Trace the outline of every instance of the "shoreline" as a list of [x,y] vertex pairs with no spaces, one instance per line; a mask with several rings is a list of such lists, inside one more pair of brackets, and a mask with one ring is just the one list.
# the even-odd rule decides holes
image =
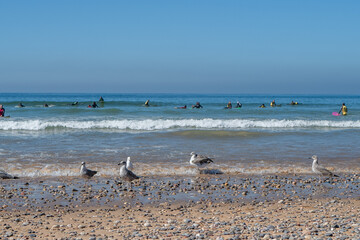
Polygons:
[[316,237],[337,237],[348,236],[353,239],[360,234],[360,174],[341,175],[339,178],[327,179],[311,175],[208,175],[202,174],[197,176],[145,177],[133,183],[131,188],[125,183],[109,178],[98,177],[89,180],[78,177],[46,178],[32,178],[8,180],[0,180],[0,236],[5,239],[30,238],[64,239],[68,238],[85,239],[217,239],[272,239],[312,239]]

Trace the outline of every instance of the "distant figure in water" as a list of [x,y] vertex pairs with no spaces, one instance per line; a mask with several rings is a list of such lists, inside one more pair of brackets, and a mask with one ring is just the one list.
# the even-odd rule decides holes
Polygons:
[[290,105],[298,105],[298,102],[291,101]]
[[92,108],[97,108],[98,106],[95,101],[94,103],[93,101]]
[[104,102],[104,100],[102,96],[101,96],[99,100],[99,102]]
[[232,108],[232,104],[230,100],[227,105],[226,109],[231,109]]
[[273,100],[270,104],[271,107],[275,107],[276,105],[275,100]]
[[181,107],[175,107],[175,109],[186,109],[187,107],[187,105],[185,105]]
[[151,106],[149,104],[149,100],[147,100],[144,105],[147,107]]
[[341,109],[340,108],[339,115],[341,111],[343,116],[347,115],[347,108],[345,104],[346,103],[343,103]]
[[4,117],[5,115],[5,108],[3,108],[3,105],[0,105],[0,117]]
[[194,105],[192,105],[192,108],[203,108],[203,106],[199,103],[201,102],[198,102]]
[[26,107],[20,102],[18,105],[18,107],[23,108],[21,107]]
[[261,104],[263,105],[259,106],[259,108],[266,108],[265,104]]
[[45,102],[44,107],[49,107],[47,103],[46,104]]
[[242,104],[238,101],[237,100],[236,108],[241,108],[242,106]]
[[78,101],[74,102],[70,105],[74,106],[78,105]]

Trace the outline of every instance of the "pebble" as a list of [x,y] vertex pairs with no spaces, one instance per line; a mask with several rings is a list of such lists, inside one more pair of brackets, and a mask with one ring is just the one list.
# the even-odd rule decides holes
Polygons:
[[[2,214],[7,214],[6,218],[0,219],[0,238],[54,238],[52,234],[59,234],[72,239],[84,237],[84,239],[98,240],[116,239],[123,235],[125,239],[237,239],[355,239],[360,233],[359,206],[347,203],[354,199],[360,186],[360,175],[352,175],[350,182],[348,176],[341,176],[334,184],[309,176],[264,176],[258,177],[215,177],[211,176],[183,178],[176,177],[152,180],[145,179],[133,184],[131,191],[124,190],[124,185],[116,183],[112,180],[91,180],[85,184],[82,179],[81,184],[65,180],[64,182],[52,180],[52,186],[47,185],[45,181],[38,186],[35,180],[28,185],[35,189],[40,189],[40,194],[34,190],[25,189],[23,184],[4,182],[4,186],[0,186],[0,196],[4,196]],[[179,204],[177,199],[190,195],[192,200],[186,200]],[[325,194],[327,199],[323,198],[321,194]],[[46,233],[45,237],[42,228]]]

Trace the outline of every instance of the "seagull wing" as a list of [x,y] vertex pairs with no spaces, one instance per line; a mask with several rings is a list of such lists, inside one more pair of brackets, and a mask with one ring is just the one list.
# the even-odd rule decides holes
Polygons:
[[332,172],[327,169],[323,167],[319,166],[317,170],[324,176],[335,176]]
[[87,169],[86,174],[86,175],[90,177],[94,176],[97,172],[98,171],[95,171]]
[[133,172],[129,170],[128,173],[132,179],[139,179],[139,177],[133,173]]
[[211,163],[213,162],[213,160],[205,156],[199,155],[198,156],[197,155],[193,161],[196,164],[201,164],[199,165]]

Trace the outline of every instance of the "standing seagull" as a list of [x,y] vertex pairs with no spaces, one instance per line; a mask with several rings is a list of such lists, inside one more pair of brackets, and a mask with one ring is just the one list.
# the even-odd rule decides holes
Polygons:
[[80,170],[80,174],[84,177],[89,178],[93,177],[97,172],[98,171],[93,171],[86,168],[85,163],[86,162],[82,162]]
[[126,163],[127,162],[123,161],[118,164],[118,165],[122,166],[120,168],[120,178],[126,181],[130,182],[136,179],[139,179],[139,177],[137,176],[131,171],[127,169]]
[[200,167],[205,166],[213,162],[213,160],[205,156],[202,156],[197,154],[193,152],[189,155],[191,155],[190,162],[190,164],[196,166],[200,168]]
[[312,167],[312,171],[315,173],[320,174],[323,176],[334,177],[340,177],[334,174],[330,171],[323,167],[319,165],[318,161],[318,157],[315,155],[314,155],[310,158],[308,159],[313,159]]
[[13,176],[9,174],[2,170],[0,170],[0,179],[18,179],[18,177]]
[[127,156],[126,167],[128,170],[133,170],[133,165],[129,156],[128,158]]

